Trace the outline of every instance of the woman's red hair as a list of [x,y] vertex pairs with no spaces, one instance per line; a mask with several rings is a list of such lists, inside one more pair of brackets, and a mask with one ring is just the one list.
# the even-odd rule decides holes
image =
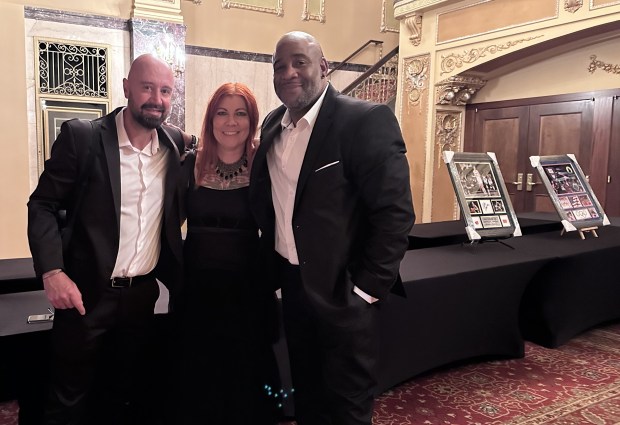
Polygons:
[[213,94],[209,102],[206,110],[196,156],[196,181],[198,185],[207,173],[215,168],[218,161],[217,150],[217,143],[213,131],[213,120],[217,111],[218,106],[224,97],[234,95],[242,97],[248,113],[250,130],[245,145],[245,151],[248,162],[248,170],[250,170],[255,151],[254,140],[258,126],[259,114],[256,100],[250,89],[245,85],[241,83],[225,83],[218,88]]

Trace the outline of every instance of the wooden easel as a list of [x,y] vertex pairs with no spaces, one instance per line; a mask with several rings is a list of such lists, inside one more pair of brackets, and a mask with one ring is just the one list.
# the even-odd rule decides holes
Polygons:
[[[597,228],[598,230],[598,226],[595,226],[591,227],[579,229],[578,228],[578,233],[581,239],[585,241],[585,232],[589,232],[593,234],[595,238],[599,238],[598,237],[596,230]],[[564,228],[563,230],[562,228],[561,235],[562,236],[566,233]]]

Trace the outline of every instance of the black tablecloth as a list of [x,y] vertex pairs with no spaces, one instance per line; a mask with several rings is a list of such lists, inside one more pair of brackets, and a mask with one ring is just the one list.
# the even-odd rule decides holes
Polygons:
[[15,259],[6,259],[0,260],[0,294],[39,290],[43,289],[40,281],[36,279],[33,267],[33,262],[31,258],[17,258]]
[[[464,220],[456,220],[454,221],[448,221],[417,224],[413,227],[409,235],[409,249],[420,249],[469,242],[466,232]],[[524,217],[518,217],[518,221],[523,235],[527,235],[557,230],[559,232],[563,227],[560,221],[548,215],[542,215],[538,218]]]
[[521,336],[518,317],[520,300],[530,279],[545,264],[545,260],[525,249],[512,249],[498,242],[475,245],[451,245],[407,252],[400,269],[407,298],[393,296],[380,306],[381,355],[379,365],[379,390],[383,391],[422,372],[459,360],[482,356],[522,357],[524,349],[524,342]]

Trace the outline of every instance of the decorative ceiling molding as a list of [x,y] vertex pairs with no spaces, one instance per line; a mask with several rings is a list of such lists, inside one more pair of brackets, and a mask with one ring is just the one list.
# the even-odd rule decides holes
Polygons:
[[620,74],[620,64],[609,64],[602,61],[598,60],[596,55],[592,55],[590,58],[591,62],[588,68],[590,73],[594,73],[598,68],[606,72],[614,74]]
[[578,10],[583,6],[583,0],[565,0],[564,5],[564,10],[571,13],[575,13]]
[[422,15],[415,14],[408,17],[404,20],[406,26],[411,34],[409,37],[409,39],[414,46],[419,46],[421,42],[422,34]]
[[495,44],[480,48],[474,48],[468,51],[467,50],[462,54],[455,54],[453,53],[446,56],[442,55],[441,66],[441,75],[452,72],[457,68],[462,67],[464,63],[473,63],[489,54],[493,55],[498,52],[509,49],[519,44],[542,37],[544,35],[537,35],[539,36],[530,37],[513,41],[509,41],[503,44]]
[[407,98],[409,106],[417,106],[420,104],[423,94],[428,88],[428,81],[429,63],[430,59],[429,55],[422,56],[411,58],[406,58],[403,62],[405,85],[405,89],[407,93]]
[[468,76],[453,76],[436,84],[435,103],[438,105],[464,106],[471,101],[476,92],[486,85],[487,81],[478,77]]

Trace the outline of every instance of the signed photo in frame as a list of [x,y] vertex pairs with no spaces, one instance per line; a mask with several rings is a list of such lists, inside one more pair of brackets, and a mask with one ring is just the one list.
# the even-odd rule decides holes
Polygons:
[[571,231],[611,224],[610,223],[576,159],[572,153],[564,155],[538,156],[530,157],[531,165],[536,168],[558,214],[566,231]]
[[466,226],[466,231],[470,240],[493,239],[507,238],[515,236],[521,236],[521,231],[510,199],[494,153],[473,153],[444,151],[443,155]]

